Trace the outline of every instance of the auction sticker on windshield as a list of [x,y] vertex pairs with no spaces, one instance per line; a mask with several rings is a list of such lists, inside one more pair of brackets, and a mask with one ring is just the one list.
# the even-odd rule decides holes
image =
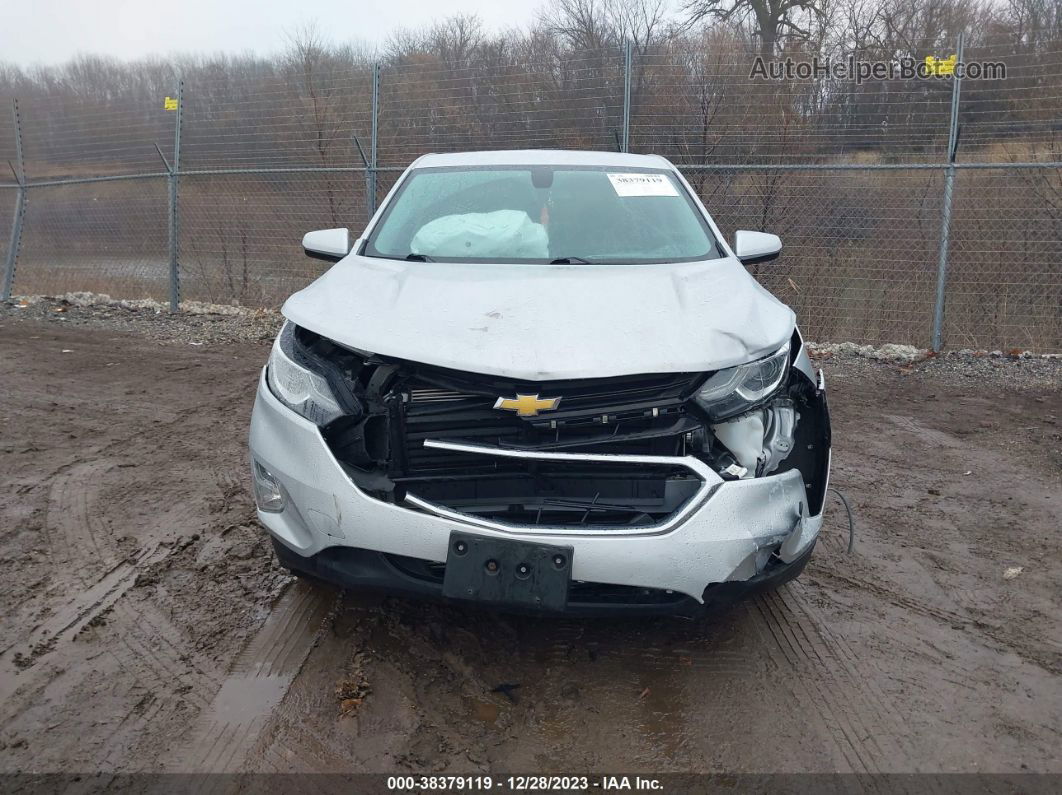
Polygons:
[[634,173],[609,173],[607,175],[618,196],[623,197],[646,196],[678,196],[677,191],[673,183],[664,174]]

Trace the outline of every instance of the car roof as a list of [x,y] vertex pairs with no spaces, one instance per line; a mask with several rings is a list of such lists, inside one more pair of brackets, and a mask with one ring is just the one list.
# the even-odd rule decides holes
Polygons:
[[507,150],[428,154],[419,158],[412,164],[412,168],[423,168],[496,165],[502,166],[523,165],[543,165],[562,166],[567,165],[612,167],[619,168],[661,168],[674,169],[673,165],[662,156],[599,151],[559,150],[539,149],[535,150]]

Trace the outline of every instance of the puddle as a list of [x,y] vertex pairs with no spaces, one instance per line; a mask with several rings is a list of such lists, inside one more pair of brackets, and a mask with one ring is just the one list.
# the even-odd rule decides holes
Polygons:
[[471,703],[471,715],[473,719],[490,725],[494,724],[499,716],[500,711],[498,706],[491,702],[479,700],[473,700]]
[[283,595],[263,626],[239,655],[228,678],[217,693],[208,710],[201,715],[187,745],[177,756],[176,770],[194,770],[198,772],[226,772],[237,770],[275,708],[280,704],[313,646],[317,633],[335,597],[328,592],[303,583],[298,583]]
[[252,674],[232,677],[225,682],[212,703],[208,720],[221,721],[228,723],[246,723],[264,714],[268,714],[282,699],[290,684],[290,677],[282,675],[257,676]]

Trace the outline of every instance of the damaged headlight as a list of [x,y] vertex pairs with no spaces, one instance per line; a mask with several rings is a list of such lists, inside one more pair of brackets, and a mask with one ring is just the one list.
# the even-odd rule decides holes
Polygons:
[[783,382],[788,371],[791,345],[787,342],[779,351],[764,359],[719,371],[710,377],[693,398],[706,411],[711,419],[718,420],[739,414],[749,409],[771,395]]
[[321,427],[326,425],[345,413],[336,399],[325,377],[297,363],[294,339],[294,325],[286,321],[273,346],[267,366],[267,382],[271,392],[278,400],[297,413]]

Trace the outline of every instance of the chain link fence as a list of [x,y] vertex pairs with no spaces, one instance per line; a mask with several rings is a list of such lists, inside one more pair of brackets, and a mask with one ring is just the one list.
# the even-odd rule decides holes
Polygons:
[[702,46],[662,46],[576,55],[530,49],[470,64],[426,56],[383,65],[328,63],[251,73],[199,72],[172,86],[167,98],[146,90],[95,100],[39,97],[13,100],[0,125],[0,242],[4,295],[92,290],[118,297],[205,301],[271,308],[321,273],[323,265],[301,255],[300,238],[310,229],[343,226],[359,231],[407,164],[425,152],[515,148],[570,148],[658,153],[678,164],[730,240],[737,228],[776,232],[786,244],[780,261],[751,268],[755,277],[796,311],[809,339],[1062,352],[1062,43],[1032,52],[984,48],[964,53],[964,61],[1003,61],[1007,79],[766,80],[750,76],[752,60],[732,42],[706,34]]

